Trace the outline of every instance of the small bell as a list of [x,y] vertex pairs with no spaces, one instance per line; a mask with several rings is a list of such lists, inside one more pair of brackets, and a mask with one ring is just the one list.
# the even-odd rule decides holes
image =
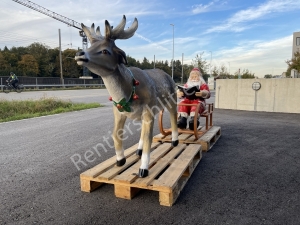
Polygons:
[[133,100],[135,100],[139,99],[138,95],[134,94],[133,96]]

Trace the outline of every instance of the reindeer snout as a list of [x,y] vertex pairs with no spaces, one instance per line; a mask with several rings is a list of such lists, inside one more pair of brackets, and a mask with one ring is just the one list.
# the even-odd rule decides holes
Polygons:
[[75,56],[75,59],[79,65],[79,62],[88,62],[89,60],[84,51],[79,51],[81,52],[77,52]]
[[77,51],[76,56],[80,56],[85,55],[85,52],[81,51],[79,52],[78,53]]

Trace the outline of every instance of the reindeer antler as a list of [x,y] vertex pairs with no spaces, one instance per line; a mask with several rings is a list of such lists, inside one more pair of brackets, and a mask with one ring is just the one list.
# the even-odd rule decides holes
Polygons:
[[118,26],[113,29],[107,20],[105,20],[105,37],[101,35],[100,29],[99,25],[96,30],[95,32],[95,27],[93,22],[91,28],[86,27],[82,22],[81,25],[84,32],[89,39],[91,43],[98,40],[102,40],[105,39],[103,38],[116,40],[117,39],[127,39],[133,36],[138,27],[138,22],[136,18],[134,20],[131,26],[131,27],[126,30],[124,30],[126,23],[126,18],[124,14],[123,17],[121,21]]
[[86,27],[82,22],[81,25],[84,32],[89,39],[91,43],[92,43],[97,40],[102,40],[106,37],[102,36],[102,35],[100,31],[100,27],[98,26],[95,32],[94,26],[95,28],[94,23],[92,24],[91,28]]
[[111,39],[115,40],[118,39],[127,39],[133,36],[138,27],[138,22],[136,18],[134,20],[131,26],[131,27],[126,30],[124,30],[126,23],[126,18],[124,14],[123,17],[121,21],[118,26],[113,29],[111,27],[108,21],[106,19],[105,24],[105,30],[106,32],[105,37]]

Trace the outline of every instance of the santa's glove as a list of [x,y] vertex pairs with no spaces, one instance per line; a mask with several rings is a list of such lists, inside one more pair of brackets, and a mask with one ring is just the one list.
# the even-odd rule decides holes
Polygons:
[[206,90],[202,90],[200,91],[201,93],[201,97],[205,99],[208,99],[210,96],[210,92]]
[[185,95],[184,94],[182,91],[178,90],[177,91],[177,98],[181,98]]

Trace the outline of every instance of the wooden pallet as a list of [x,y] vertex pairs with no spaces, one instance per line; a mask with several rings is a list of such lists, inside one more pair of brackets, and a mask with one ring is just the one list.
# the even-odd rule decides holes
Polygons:
[[[221,136],[221,127],[217,126],[212,126],[212,127],[197,139],[196,140],[194,134],[180,133],[180,129],[179,132],[179,141],[180,143],[191,144],[200,144],[202,147],[202,151],[209,151]],[[171,135],[163,136],[165,135],[159,134],[153,137],[153,142],[160,142],[164,143],[165,142],[171,142]]]
[[125,165],[117,168],[115,156],[84,172],[80,176],[81,186],[81,190],[85,192],[90,192],[105,183],[114,185],[115,195],[117,197],[127,199],[131,199],[142,189],[157,191],[159,192],[159,199],[160,205],[167,206],[172,206],[187,182],[195,168],[202,158],[202,152],[201,145],[197,144],[188,144],[180,143],[177,147],[172,147],[170,143],[152,143],[151,149],[149,169],[149,176],[140,179],[136,174],[138,171],[140,164],[140,157],[135,154],[138,145],[137,144],[125,150],[125,155],[127,159]]

